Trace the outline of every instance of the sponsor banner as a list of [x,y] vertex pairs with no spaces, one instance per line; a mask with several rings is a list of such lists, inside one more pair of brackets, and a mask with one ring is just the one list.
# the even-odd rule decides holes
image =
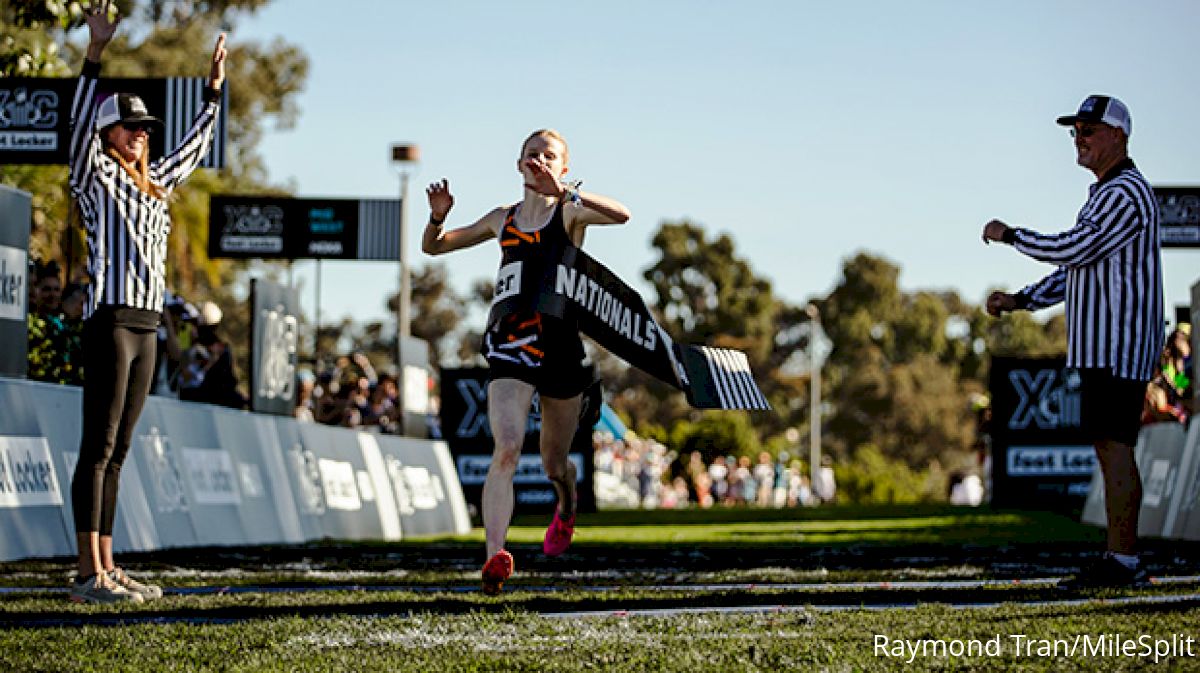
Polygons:
[[1189,464],[1192,460],[1185,455],[1188,436],[1184,425],[1177,423],[1159,423],[1144,426],[1140,434],[1135,456],[1143,485],[1143,496],[1138,525],[1139,536],[1170,536],[1177,520],[1181,495],[1189,490],[1184,483],[1192,471]]
[[359,494],[362,501],[370,503],[376,501],[375,489],[371,475],[367,470],[357,470],[355,474]]
[[386,480],[386,490],[392,494],[406,538],[449,530],[465,533],[471,530],[470,518],[461,487],[458,482],[454,462],[444,442],[427,443],[415,439],[390,435],[370,435],[377,440],[383,461]]
[[184,448],[180,451],[186,477],[197,505],[240,505],[242,501],[238,487],[240,477],[234,466],[234,462],[229,452],[223,449]]
[[64,501],[46,437],[28,437],[0,436],[0,508],[14,508],[48,506],[61,506]]
[[[390,539],[400,526],[387,523],[405,503],[404,532],[422,535],[466,534],[470,529],[469,516],[446,444],[301,423],[292,418],[254,414],[151,396],[142,412],[122,475],[122,496],[114,537],[116,551],[231,544],[282,544],[324,539]],[[0,560],[74,554],[69,482],[76,461],[80,435],[80,389],[0,377],[0,550]],[[405,495],[393,494],[393,484],[404,484]]]
[[[1138,524],[1138,536],[1188,538],[1187,522],[1196,511],[1197,456],[1192,452],[1197,448],[1188,444],[1189,440],[1185,427],[1178,422],[1146,424],[1140,430],[1134,453],[1142,483],[1143,493]],[[1090,491],[1082,511],[1081,520],[1086,523],[1103,527],[1108,523],[1105,508],[1105,485],[1099,465],[1093,475]]]
[[1178,486],[1172,495],[1162,529],[1162,536],[1167,538],[1200,540],[1200,423],[1193,422],[1187,427],[1182,445],[1179,475],[1177,479]]
[[407,336],[401,339],[400,359],[403,365],[400,369],[401,379],[397,382],[402,418],[400,434],[410,437],[428,437],[430,433],[431,410],[430,395],[433,380],[429,354],[429,343],[423,339]]
[[378,512],[383,539],[398,540],[402,538],[403,528],[396,501],[390,493],[389,472],[376,435],[367,433],[358,433],[357,437],[365,469],[358,469],[356,477],[362,502],[373,503],[373,510]]
[[993,464],[993,503],[998,505],[1072,511],[1082,507],[1087,495],[1095,462],[1090,443],[1081,429],[1080,379],[1077,371],[1065,367],[1065,358],[1029,358],[995,357],[991,360],[989,386],[992,404],[992,416],[988,430],[992,440]]
[[1160,213],[1160,239],[1162,247],[1200,248],[1200,186],[1156,186],[1154,191],[1158,201]]
[[208,253],[211,258],[348,259],[399,260],[399,240],[396,231],[399,216],[399,201],[372,199],[319,199],[264,196],[225,196],[212,196],[210,204]]
[[315,453],[308,449],[301,443],[297,442],[286,451],[287,458],[286,462],[289,466],[295,482],[299,508],[303,514],[320,517],[326,510],[322,476]]
[[428,468],[421,466],[403,466],[402,471],[403,477],[410,491],[412,506],[414,510],[431,510],[436,508],[439,502],[445,499],[444,489],[439,478],[431,474]]
[[362,509],[362,503],[357,485],[357,476],[353,463],[321,458],[318,461],[318,467],[321,478],[321,484],[326,506],[331,509],[347,511],[357,511]]
[[[484,485],[491,462],[491,455],[458,455],[456,459],[460,482],[465,486]],[[544,485],[550,483],[545,474],[540,455],[523,454],[519,458],[513,482],[520,485],[531,484]],[[583,482],[584,466],[583,454],[578,453],[570,453],[567,458],[576,466],[577,483]]]
[[557,505],[557,494],[551,486],[550,488],[531,488],[522,490],[516,494],[516,500],[517,504],[542,509]]
[[[67,78],[0,78],[0,164],[68,164],[70,112],[78,82],[77,77]],[[144,100],[151,114],[164,120],[165,132],[150,134],[151,157],[162,157],[167,148],[177,147],[205,103],[202,97],[207,78],[103,78],[97,83],[97,97],[105,98],[116,92],[134,93]],[[220,103],[222,111],[218,118],[212,149],[200,164],[204,167],[222,169],[225,165],[225,143],[228,107],[227,94],[224,90]]]
[[1174,484],[1173,478],[1174,472],[1171,461],[1164,459],[1158,459],[1150,462],[1147,473],[1143,478],[1144,488],[1143,506],[1157,508],[1170,496],[1170,489]]
[[[32,211],[30,194],[4,185],[0,185],[0,376],[24,378],[27,372],[28,327],[26,321],[28,289],[27,284],[27,263]],[[6,81],[0,78],[0,86]]]
[[[442,434],[455,461],[466,502],[477,508],[481,507],[483,485],[494,448],[487,412],[488,368],[483,368],[442,369],[441,387],[442,393],[440,423]],[[526,426],[526,434],[514,484],[514,492],[519,513],[552,511],[554,501],[538,497],[521,495],[528,490],[544,491],[547,484],[541,464],[539,443],[541,426],[540,399],[535,392]],[[576,467],[580,510],[594,511],[592,427],[580,427],[573,439],[569,456]]]
[[258,465],[253,463],[238,462],[238,467],[240,479],[241,491],[247,498],[260,498],[264,497],[264,491],[262,473]]
[[168,438],[159,431],[157,427],[151,427],[150,432],[137,438],[142,448],[141,452],[148,467],[147,478],[151,480],[151,490],[156,511],[160,514],[165,514],[188,511],[188,503],[179,470],[172,458],[173,454]]
[[27,277],[27,251],[23,248],[17,248],[0,245],[0,320],[20,321],[23,325],[26,318],[28,291],[25,285]]
[[435,510],[446,498],[446,492],[440,477],[423,466],[406,466],[399,460],[389,456],[387,460],[388,471],[401,515],[412,516],[422,510]]
[[1090,476],[1098,463],[1092,445],[1083,446],[1009,446],[1006,457],[1008,474],[1015,477],[1061,476]]
[[294,406],[299,328],[299,302],[294,291],[277,283],[254,278],[251,282],[251,326],[250,375],[251,407],[252,411],[291,416]]

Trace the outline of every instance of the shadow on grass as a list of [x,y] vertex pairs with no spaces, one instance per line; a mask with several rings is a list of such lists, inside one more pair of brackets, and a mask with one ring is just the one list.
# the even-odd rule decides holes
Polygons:
[[[724,591],[707,593],[613,594],[570,592],[554,595],[526,593],[517,586],[500,598],[487,598],[478,594],[420,597],[400,593],[396,597],[363,599],[358,596],[337,602],[304,602],[304,598],[283,599],[277,604],[177,605],[181,602],[201,602],[196,599],[166,598],[157,606],[125,606],[117,609],[86,606],[0,612],[0,629],[31,628],[37,629],[82,626],[119,626],[174,623],[225,624],[274,619],[360,617],[409,617],[427,615],[502,614],[512,612],[549,614],[569,612],[609,612],[711,608],[820,608],[855,609],[902,608],[922,605],[989,606],[1004,602],[1006,609],[1038,608],[1043,616],[1056,616],[1055,607],[1038,604],[1071,599],[1112,597],[1112,594],[1066,594],[1047,586],[980,589],[906,589],[826,590],[771,592]],[[1174,613],[1197,608],[1200,598],[1190,594],[1186,599],[1168,603],[1106,605],[1096,602],[1062,608],[1060,617],[1079,616],[1081,609],[1101,613]],[[222,599],[208,598],[205,602],[216,602]]]

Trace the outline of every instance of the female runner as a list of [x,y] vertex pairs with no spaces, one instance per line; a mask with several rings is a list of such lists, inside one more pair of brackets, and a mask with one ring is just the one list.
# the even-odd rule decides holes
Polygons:
[[[488,414],[494,441],[494,452],[482,494],[487,559],[482,572],[483,591],[491,596],[499,593],[515,567],[512,556],[504,547],[514,504],[512,483],[524,441],[527,420],[534,391],[539,394],[542,418],[540,449],[544,469],[556,492],[559,504],[544,537],[543,551],[553,557],[565,552],[574,533],[576,502],[576,470],[567,455],[579,422],[582,393],[592,384],[594,373],[582,363],[585,353],[575,325],[538,312],[527,305],[502,315],[494,310],[483,340],[483,351],[492,372],[488,390]],[[512,272],[522,266],[556,261],[555,254],[568,244],[581,247],[587,225],[624,224],[630,217],[628,209],[613,199],[586,192],[562,181],[568,170],[568,147],[562,136],[552,129],[534,131],[523,143],[517,166],[524,183],[523,199],[515,204],[498,206],[472,224],[447,231],[443,224],[455,202],[446,179],[430,185],[427,190],[431,213],[421,241],[424,252],[435,255],[470,247],[495,237],[499,240],[502,261],[495,303],[517,294],[533,299],[538,288],[520,287]]]

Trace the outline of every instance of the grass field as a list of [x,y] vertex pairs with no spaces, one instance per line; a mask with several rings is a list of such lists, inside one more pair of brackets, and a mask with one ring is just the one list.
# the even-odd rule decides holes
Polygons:
[[1156,662],[1167,670],[1200,669],[1185,638],[1200,638],[1200,565],[1195,544],[1150,543],[1148,557],[1157,575],[1178,577],[1146,589],[1065,594],[1052,588],[1052,578],[1071,571],[1099,550],[1103,532],[1051,514],[917,507],[602,513],[581,517],[576,545],[560,560],[540,555],[541,519],[518,519],[511,535],[518,572],[501,598],[487,598],[476,590],[483,534],[386,544],[333,542],[283,547],[177,550],[123,557],[127,566],[173,590],[160,602],[119,608],[70,605],[62,591],[70,574],[69,559],[52,559],[3,564],[0,609],[0,670],[29,671],[620,670],[734,671],[815,670],[1139,670]]

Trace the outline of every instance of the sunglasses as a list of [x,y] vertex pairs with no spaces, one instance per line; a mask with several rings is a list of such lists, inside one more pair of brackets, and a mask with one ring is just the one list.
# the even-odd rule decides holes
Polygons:
[[1101,127],[1093,126],[1085,126],[1077,128],[1072,128],[1069,132],[1072,138],[1079,137],[1085,138],[1090,137],[1099,131]]
[[148,123],[142,122],[122,122],[120,125],[127,131],[132,132],[143,131],[148,135],[152,133],[154,129],[154,126]]

